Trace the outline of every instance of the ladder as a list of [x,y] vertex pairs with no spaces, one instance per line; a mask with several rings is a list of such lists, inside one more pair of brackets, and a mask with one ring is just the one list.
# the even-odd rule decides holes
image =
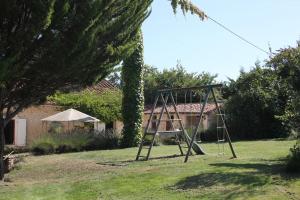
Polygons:
[[[151,113],[146,126],[141,142],[139,146],[138,152],[136,157],[136,161],[141,160],[148,160],[156,138],[159,134],[164,133],[174,133],[176,142],[180,151],[181,155],[185,155],[183,150],[184,148],[188,149],[189,147],[189,143],[184,139],[185,142],[187,146],[181,146],[181,140],[180,136],[183,135],[184,127],[183,129],[182,121],[179,116],[180,115],[177,115],[177,119],[172,119],[169,112],[167,108],[167,102],[170,94],[167,94],[165,98],[162,93],[159,95],[157,95],[155,100],[154,105],[152,108]],[[159,115],[158,119],[153,120],[154,111],[156,107],[157,103],[160,98],[162,99],[163,105]],[[159,131],[159,129],[161,121],[171,121],[171,130],[169,131]],[[157,122],[155,129],[155,130],[152,131],[149,129],[151,122]],[[173,122],[178,121],[180,125],[181,129],[175,129]],[[166,111],[168,119],[164,119],[164,120],[162,118],[164,111]],[[176,107],[172,94],[171,95],[171,100],[174,106]],[[147,144],[147,137],[150,137],[149,142],[151,143]],[[146,151],[146,153],[143,152]]]
[[[225,124],[222,119],[222,118],[225,119],[225,113],[218,113],[217,115],[216,113],[217,119],[217,138],[218,150],[218,154],[220,155],[224,155],[225,153],[225,148],[224,146],[226,141],[225,138],[225,134],[226,128]],[[219,146],[222,145],[222,147]]]

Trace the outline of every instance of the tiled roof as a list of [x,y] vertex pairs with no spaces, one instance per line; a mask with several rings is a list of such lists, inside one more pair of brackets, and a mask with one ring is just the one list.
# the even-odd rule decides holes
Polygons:
[[[176,108],[179,113],[200,113],[200,112],[202,105],[201,105],[198,103],[190,103],[188,104],[177,104]],[[216,110],[216,105],[213,103],[207,103],[204,109],[204,113],[208,113],[212,111]],[[146,114],[151,114],[151,110],[152,110],[151,106],[146,106],[144,112]],[[170,105],[167,105],[167,108],[170,113],[175,113],[174,107]],[[154,111],[155,114],[160,113],[162,106],[158,106]],[[221,104],[218,105],[221,106]]]

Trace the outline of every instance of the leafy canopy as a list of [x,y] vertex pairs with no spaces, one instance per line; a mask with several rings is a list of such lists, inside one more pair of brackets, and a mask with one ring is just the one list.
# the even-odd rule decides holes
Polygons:
[[152,0],[115,0],[107,1],[97,0],[75,1],[65,0],[29,1],[5,0],[0,2],[1,11],[0,18],[0,111],[6,110],[7,121],[23,108],[32,104],[37,103],[60,88],[76,84],[84,85],[93,83],[96,79],[103,79],[122,59],[130,54],[137,44],[131,38],[140,27],[142,23],[149,13],[148,9]]
[[92,92],[86,92],[88,91],[78,93],[72,92],[74,93],[57,93],[49,98],[50,101],[52,101],[61,106],[65,106],[67,108],[73,108],[97,118],[106,123],[112,122],[118,120],[122,118],[121,114],[122,92],[118,90],[112,90],[110,91],[106,91],[100,94]]
[[[160,71],[156,68],[151,66],[146,66],[145,71],[144,79],[145,83],[145,92],[144,90],[145,98],[145,104],[153,104],[156,92],[158,89],[169,88],[176,88],[189,87],[206,85],[211,84],[216,82],[215,78],[218,76],[214,75],[207,72],[195,73],[197,72],[187,72],[185,68],[179,63],[174,68],[166,69]],[[182,99],[180,100],[185,101],[183,99]]]
[[279,116],[283,114],[286,103],[286,99],[282,94],[281,86],[278,82],[276,71],[270,68],[262,67],[257,63],[255,67],[249,72],[241,72],[240,75],[236,81],[232,80],[231,81],[225,93],[227,97],[226,108],[226,112],[229,118],[229,127],[235,137],[243,139],[251,139],[272,138],[286,136],[287,134],[285,127],[277,116]]
[[298,132],[299,137],[300,139],[300,42],[298,42],[296,47],[290,47],[283,49],[279,50],[279,52],[273,58],[268,61],[267,66],[276,70],[278,76],[278,80],[284,88],[283,89],[285,92],[285,96],[287,100],[287,105],[285,108],[285,112],[280,118],[284,123],[289,125],[294,131]]

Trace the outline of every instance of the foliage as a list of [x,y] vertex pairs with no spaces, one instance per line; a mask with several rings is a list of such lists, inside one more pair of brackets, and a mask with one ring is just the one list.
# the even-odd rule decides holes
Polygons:
[[176,12],[178,5],[180,6],[182,11],[184,15],[188,12],[192,13],[190,14],[195,14],[202,20],[203,20],[209,17],[201,10],[189,0],[171,0],[171,4],[173,8],[174,13],[176,13]]
[[144,85],[143,80],[144,72],[143,49],[143,43],[142,34],[140,30],[135,37],[135,40],[138,41],[138,46],[130,57],[124,60],[122,74],[123,90],[123,94],[122,113],[124,126],[123,129],[123,133],[122,146],[127,147],[136,146],[141,140],[143,116],[144,102]]
[[178,145],[178,142],[176,141],[176,137],[167,137],[163,138],[160,138],[161,143],[165,145]]
[[288,172],[292,172],[292,173],[296,172],[300,172],[300,140],[298,140],[298,142],[293,146],[294,147],[290,149],[290,155],[288,157],[286,169]]
[[114,149],[119,147],[120,137],[119,133],[117,133],[110,129],[108,129],[106,130],[101,132],[94,135],[88,144],[85,149],[88,150],[93,150],[110,149]]
[[40,138],[35,140],[31,146],[31,151],[36,155],[40,155],[56,153],[76,152],[86,150],[112,149],[118,147],[119,138],[117,134],[110,130],[109,130],[98,133],[88,133],[80,131],[76,131],[69,133],[59,133],[43,134]]
[[[149,6],[153,0],[133,0],[129,1],[119,0],[104,1],[98,0],[62,0],[58,1],[52,0],[43,1],[9,0],[2,0],[0,4],[0,95],[0,128],[4,127],[19,111],[33,104],[37,104],[60,88],[76,84],[84,85],[92,83],[98,79],[102,79],[119,63],[135,49],[136,42],[132,40],[132,36],[140,27],[142,23],[149,14]],[[3,179],[3,163],[2,159],[4,148],[4,134],[2,130],[0,137],[0,179]]]
[[296,47],[289,47],[281,50],[272,58],[268,61],[267,65],[271,68],[275,69],[277,73],[278,77],[278,82],[284,85],[284,89],[286,94],[287,102],[284,113],[278,117],[281,121],[290,127],[292,131],[298,133],[298,140],[294,147],[290,149],[290,155],[288,156],[287,167],[287,171],[292,172],[300,172],[300,43],[299,41]]
[[13,150],[13,154],[18,154],[22,153],[29,152],[29,148],[26,146],[20,146],[10,145],[6,145],[4,148],[4,154],[8,154],[12,152]]
[[[145,104],[153,104],[155,96],[157,89],[170,88],[191,87],[195,86],[199,86],[211,84],[216,82],[215,79],[218,76],[205,72],[200,73],[190,72],[192,73],[187,72],[185,68],[178,62],[175,68],[167,69],[160,71],[155,68],[150,66],[146,66],[145,71],[144,79],[145,83],[145,92],[144,90],[145,98]],[[178,102],[184,102],[184,96],[178,96]]]
[[50,101],[54,101],[57,104],[69,108],[73,108],[97,118],[106,123],[112,122],[118,120],[122,118],[121,114],[122,92],[118,90],[109,90],[99,94],[92,92],[87,91],[78,93],[57,93],[49,98]]
[[267,65],[271,68],[275,69],[278,75],[278,81],[285,85],[284,89],[286,92],[287,104],[284,115],[279,116],[281,120],[288,125],[295,131],[300,132],[300,42],[298,42],[297,46],[288,48],[282,49],[272,58],[268,61]]
[[242,71],[239,77],[236,81],[231,81],[227,89],[227,95],[230,93],[228,100],[226,103],[226,113],[229,118],[228,121],[228,125],[231,131],[233,137],[238,138],[247,139],[270,138],[288,136],[284,126],[276,116],[281,115],[284,111],[286,100],[280,98],[280,85],[278,82],[276,73],[273,69],[261,67],[257,64],[249,73]]
[[36,155],[42,155],[53,154],[55,151],[54,146],[50,143],[44,142],[40,142],[42,143],[37,143],[37,144],[33,146],[31,151]]

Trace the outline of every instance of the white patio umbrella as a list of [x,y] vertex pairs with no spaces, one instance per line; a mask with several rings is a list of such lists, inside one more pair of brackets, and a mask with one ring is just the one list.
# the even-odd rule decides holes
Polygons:
[[77,110],[73,109],[69,109],[64,111],[53,115],[43,119],[41,119],[43,123],[44,122],[68,122],[68,126],[69,126],[69,122],[79,121],[83,122],[87,122],[96,123],[100,121],[100,120],[94,117],[88,115]]

